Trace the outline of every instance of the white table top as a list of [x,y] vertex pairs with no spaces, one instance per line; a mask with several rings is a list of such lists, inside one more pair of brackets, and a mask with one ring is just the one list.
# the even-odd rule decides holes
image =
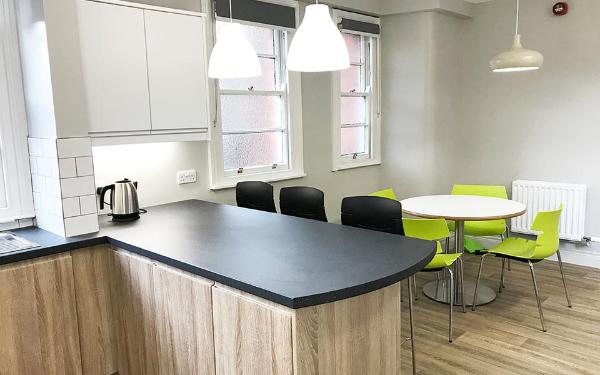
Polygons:
[[410,198],[401,201],[403,212],[410,215],[427,218],[444,218],[449,220],[462,221],[480,221],[501,219],[505,219],[523,215],[526,211],[526,205],[512,200],[478,196],[456,195],[432,195]]

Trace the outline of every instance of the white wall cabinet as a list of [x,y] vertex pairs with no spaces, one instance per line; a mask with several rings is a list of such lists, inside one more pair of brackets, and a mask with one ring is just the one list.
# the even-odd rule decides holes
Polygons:
[[82,57],[90,118],[90,135],[96,139],[95,144],[127,143],[175,140],[207,140],[210,121],[208,78],[207,74],[206,21],[204,14],[153,7],[144,10],[143,5],[123,2],[109,3],[80,0],[80,32]]

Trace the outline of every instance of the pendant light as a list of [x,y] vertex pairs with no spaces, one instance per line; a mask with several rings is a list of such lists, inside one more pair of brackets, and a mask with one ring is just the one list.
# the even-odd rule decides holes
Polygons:
[[309,72],[318,72],[343,70],[350,67],[348,50],[343,37],[330,16],[329,7],[323,4],[319,4],[317,0],[315,4],[308,5],[305,9],[305,14],[303,20],[295,34],[290,45],[288,56],[288,69],[292,71]]
[[519,14],[520,0],[517,0],[516,5],[516,22],[514,42],[512,48],[508,51],[503,52],[494,57],[490,62],[490,68],[495,72],[514,72],[536,70],[540,68],[544,61],[543,55],[537,51],[525,49],[521,43],[521,37],[519,33]]
[[221,79],[244,78],[260,76],[262,71],[258,57],[254,49],[242,32],[240,24],[233,22],[231,0],[229,0],[230,21],[222,26],[210,56],[208,74],[209,78]]

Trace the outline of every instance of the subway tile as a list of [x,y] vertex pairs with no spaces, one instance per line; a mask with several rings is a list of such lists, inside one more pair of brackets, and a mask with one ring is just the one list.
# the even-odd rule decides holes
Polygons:
[[48,158],[52,158],[56,159],[57,157],[57,148],[56,139],[47,139],[45,138],[41,140],[42,146],[42,154],[41,156]]
[[46,190],[45,183],[45,177],[35,174],[33,175],[32,176],[32,188],[34,192],[41,193],[45,194]]
[[39,138],[28,138],[29,150],[30,157],[31,156],[42,156],[42,140]]
[[94,176],[86,176],[84,177],[77,177],[73,178],[61,179],[61,183],[62,197],[65,198],[86,195],[90,195],[95,193]]
[[59,177],[58,166],[58,159],[54,158],[55,159],[44,157],[36,157],[37,169],[37,174],[44,176],[51,177]]
[[11,230],[19,228],[19,225],[17,221],[11,221],[13,222],[0,223],[0,231],[4,231]]
[[31,174],[38,174],[37,165],[37,158],[33,156],[31,156],[30,159],[30,168]]
[[81,214],[83,215],[88,214],[97,214],[97,204],[96,195],[85,195],[87,196],[83,196],[79,197],[80,201]]
[[57,140],[58,148],[58,154],[59,158],[79,157],[84,156],[92,156],[91,140],[88,136],[84,138],[62,138]]
[[35,192],[33,193],[34,203],[34,207],[35,211],[44,211],[45,209],[44,203],[46,198],[45,194]]
[[22,219],[18,220],[19,228],[24,228],[33,226],[34,224],[33,218],[31,219]]
[[46,195],[48,195],[52,197],[60,198],[61,196],[61,183],[59,178],[55,177],[45,177],[45,191]]
[[63,178],[67,178],[76,177],[77,175],[76,165],[75,158],[68,158],[64,159],[59,159],[59,163],[60,177]]
[[64,225],[63,218],[61,217],[50,215],[42,211],[36,211],[36,223],[38,227],[56,234],[61,236],[65,236],[65,230]]
[[94,175],[94,173],[93,162],[92,157],[80,157],[76,158],[76,163],[77,175],[80,176],[87,176]]
[[63,215],[65,218],[75,216],[81,215],[79,197],[74,197],[70,198],[62,199]]
[[90,215],[86,215],[67,218],[64,221],[65,229],[65,233],[66,237],[70,237],[80,235],[96,232],[99,230],[98,217],[95,213]]
[[55,216],[62,218],[63,216],[63,212],[62,201],[59,197],[46,196],[45,202],[44,204],[45,212],[50,215]]

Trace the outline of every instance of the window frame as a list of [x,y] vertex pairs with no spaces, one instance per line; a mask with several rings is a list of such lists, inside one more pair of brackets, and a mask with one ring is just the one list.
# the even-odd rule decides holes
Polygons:
[[[259,57],[276,58],[276,65],[279,69],[278,76],[285,77],[279,90],[270,91],[266,90],[240,90],[220,89],[218,80],[214,80],[215,117],[211,131],[210,152],[210,188],[214,190],[234,187],[238,182],[251,180],[274,181],[304,177],[303,156],[301,78],[300,73],[288,71],[286,65],[287,53],[293,34],[293,30],[270,25],[235,20],[233,21],[244,25],[269,28],[275,30],[275,55],[258,54]],[[287,163],[268,166],[252,167],[241,170],[225,170],[224,166],[223,143],[223,136],[227,134],[245,133],[245,131],[223,131],[221,111],[221,95],[256,95],[279,96],[283,99],[282,112],[282,129],[263,129],[267,132],[282,132],[284,137],[283,152],[287,157]],[[298,3],[294,1],[287,1],[277,0],[272,3],[289,5],[296,9],[296,16],[298,19]],[[216,39],[216,21],[228,21],[217,16],[213,21],[212,29],[214,37],[213,43]],[[255,133],[251,131],[247,133]]]
[[[332,121],[331,125],[332,147],[332,171],[348,169],[381,164],[381,134],[380,53],[381,45],[379,35],[343,30],[342,33],[357,35],[366,39],[367,43],[361,43],[361,59],[365,59],[359,63],[365,66],[365,76],[361,76],[365,88],[364,92],[346,93],[341,91],[341,72],[334,72],[332,80]],[[368,152],[342,155],[341,148],[341,134],[342,128],[365,127],[365,131],[368,132]],[[342,97],[364,97],[366,102],[366,124],[342,124],[341,101]],[[339,21],[343,18],[379,24],[378,18],[342,11],[335,9],[333,13],[334,19]],[[351,61],[351,65],[357,66],[358,62]]]
[[0,208],[0,223],[7,223],[22,219],[35,217],[29,160],[28,145],[27,137],[28,133],[24,91],[23,87],[16,13],[16,5],[13,1],[9,0],[4,8],[5,12],[0,12],[0,24],[6,25],[6,30],[0,33],[0,147],[2,170],[4,174],[7,208]]

